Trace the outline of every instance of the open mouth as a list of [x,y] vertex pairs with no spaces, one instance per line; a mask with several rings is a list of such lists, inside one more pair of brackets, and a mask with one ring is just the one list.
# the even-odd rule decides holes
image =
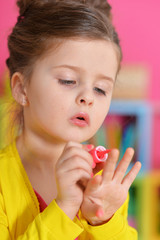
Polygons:
[[82,112],[77,114],[71,118],[71,122],[75,125],[80,126],[85,126],[89,125],[89,117],[87,113]]
[[77,117],[77,119],[85,121],[86,120],[82,117]]

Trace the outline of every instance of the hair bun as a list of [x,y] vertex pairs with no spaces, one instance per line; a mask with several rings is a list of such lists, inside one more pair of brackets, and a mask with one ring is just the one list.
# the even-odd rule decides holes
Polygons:
[[112,9],[110,4],[109,4],[107,0],[83,0],[83,2],[95,8],[96,9],[97,9],[104,14],[107,15],[108,18],[112,18],[111,12],[111,8]]
[[19,8],[19,13],[22,17],[31,5],[40,6],[45,4],[46,3],[50,2],[54,2],[57,0],[17,0],[17,5]]
[[19,8],[19,14],[22,16],[25,12],[29,6],[31,4],[32,0],[19,0],[17,1],[17,5]]
[[[108,18],[111,18],[111,6],[108,2],[107,0],[80,0],[81,3],[88,5],[92,7],[93,7],[101,12],[106,15],[107,15]],[[17,5],[19,8],[19,13],[22,17],[23,16],[25,12],[26,12],[30,5],[37,5],[41,6],[45,4],[46,3],[53,2],[55,3],[61,1],[65,1],[63,0],[17,0]],[[72,0],[65,0],[69,2],[75,2]]]

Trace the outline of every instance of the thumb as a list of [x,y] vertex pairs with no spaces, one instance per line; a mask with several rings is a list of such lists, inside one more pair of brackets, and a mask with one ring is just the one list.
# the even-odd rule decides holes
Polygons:
[[82,144],[83,149],[84,149],[89,152],[90,151],[94,148],[94,145],[92,144]]

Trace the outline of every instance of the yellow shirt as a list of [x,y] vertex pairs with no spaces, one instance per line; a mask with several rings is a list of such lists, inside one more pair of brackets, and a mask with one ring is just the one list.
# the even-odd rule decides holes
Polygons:
[[40,214],[39,204],[37,198],[18,154],[15,141],[4,149],[0,151],[0,239],[5,240],[73,240],[78,237],[78,240],[137,240],[137,234],[136,230],[128,226],[127,220],[128,198],[123,205],[115,214],[109,222],[100,226],[92,226],[88,224],[86,220],[82,217],[79,211],[79,220],[76,216],[73,222],[59,207],[54,200],[50,203],[44,211]]

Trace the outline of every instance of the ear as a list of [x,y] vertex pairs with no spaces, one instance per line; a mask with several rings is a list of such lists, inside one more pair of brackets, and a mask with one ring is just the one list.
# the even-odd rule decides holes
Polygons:
[[28,105],[28,101],[26,88],[24,82],[24,77],[21,73],[17,72],[15,72],[12,77],[11,80],[11,88],[13,97],[16,101],[18,103],[23,106],[27,106]]

